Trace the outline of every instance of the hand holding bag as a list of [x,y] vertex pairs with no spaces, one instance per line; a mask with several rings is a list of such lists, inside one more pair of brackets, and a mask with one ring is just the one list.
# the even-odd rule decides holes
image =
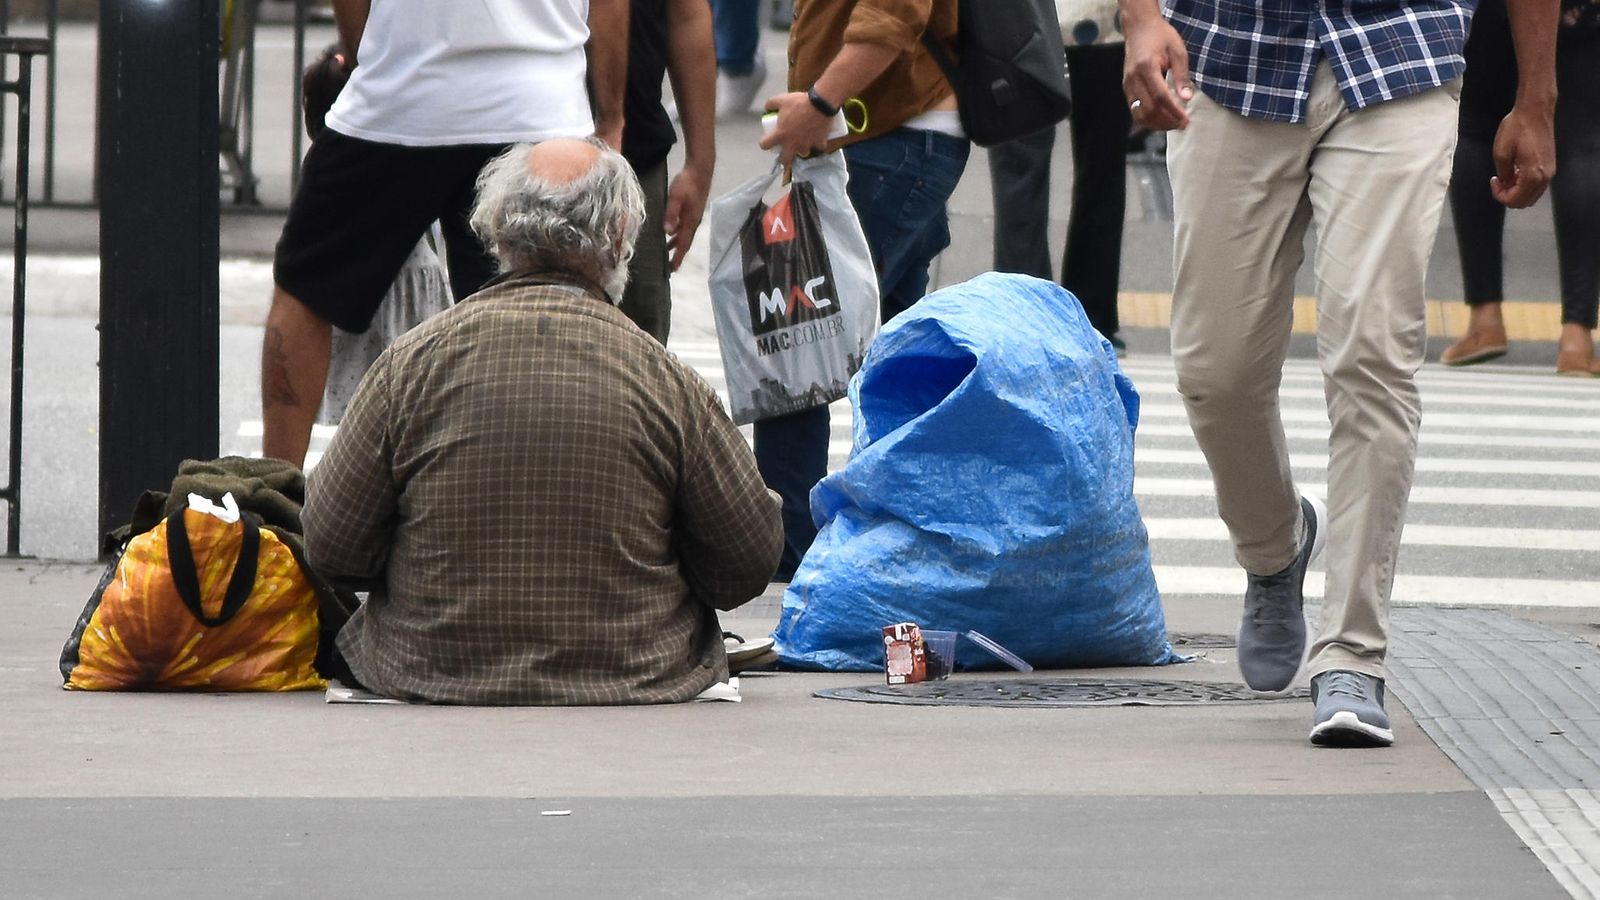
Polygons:
[[733,421],[742,424],[824,405],[845,396],[850,377],[859,369],[878,328],[878,283],[866,239],[847,194],[847,176],[843,154],[835,152],[813,159],[796,159],[788,192],[770,206],[763,199],[783,171],[777,165],[716,200],[712,206],[711,297]]

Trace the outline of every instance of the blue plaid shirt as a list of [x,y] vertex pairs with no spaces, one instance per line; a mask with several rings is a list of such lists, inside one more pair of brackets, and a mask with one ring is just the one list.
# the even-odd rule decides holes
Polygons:
[[1192,76],[1197,86],[1218,104],[1253,118],[1300,123],[1305,119],[1311,78],[1321,56],[1326,53],[1346,104],[1354,110],[1440,86],[1460,75],[1464,68],[1463,49],[1476,0],[1167,0],[1167,17],[1188,45]]

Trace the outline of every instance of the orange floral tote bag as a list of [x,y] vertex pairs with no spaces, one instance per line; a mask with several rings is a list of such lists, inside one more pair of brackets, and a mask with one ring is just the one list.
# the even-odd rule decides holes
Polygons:
[[224,511],[191,494],[191,507],[174,511],[162,524],[129,540],[91,598],[62,654],[61,669],[67,690],[107,690],[279,691],[326,688],[314,665],[319,637],[318,598],[288,547],[249,513],[240,513],[231,495],[224,496]]

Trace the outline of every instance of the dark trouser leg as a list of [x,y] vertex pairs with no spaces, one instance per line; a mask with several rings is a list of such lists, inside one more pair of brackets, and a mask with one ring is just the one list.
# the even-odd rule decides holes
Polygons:
[[629,278],[620,309],[632,321],[662,344],[666,344],[670,327],[671,305],[668,258],[663,222],[668,183],[667,165],[665,161],[658,165],[638,174],[645,198],[645,214],[629,269]]
[[458,302],[480,289],[498,274],[498,263],[472,230],[469,221],[476,194],[476,177],[484,165],[506,149],[505,145],[468,145],[452,149],[446,163],[453,169],[454,185],[438,214],[438,219],[445,244],[447,266],[453,297]]
[[1559,99],[1556,114],[1557,171],[1551,188],[1562,292],[1562,321],[1594,330],[1600,310],[1600,99],[1595,86],[1600,83],[1600,35],[1564,40],[1557,54]]
[[1126,144],[1132,120],[1122,92],[1123,44],[1068,48],[1067,56],[1074,86],[1074,111],[1071,123],[1074,179],[1067,239],[1062,267],[1062,284],[1079,298],[1092,325],[1104,336],[1113,337],[1120,328],[1117,305],[1126,192]]
[[714,45],[719,69],[731,76],[749,75],[753,71],[759,46],[760,22],[760,0],[712,0]]
[[1471,305],[1501,301],[1503,297],[1503,234],[1505,209],[1490,193],[1489,182],[1495,171],[1492,149],[1492,136],[1464,131],[1458,136],[1449,191],[1449,198],[1461,264],[1466,302]]
[[784,549],[774,581],[788,581],[815,539],[818,529],[811,516],[809,496],[812,488],[827,474],[830,415],[828,407],[822,406],[796,413],[756,422],[754,428],[754,450],[759,470],[767,486],[778,493],[782,500],[781,516],[785,535]]
[[993,266],[996,271],[1022,273],[1045,279],[1053,279],[1048,229],[1050,202],[1050,169],[1055,132],[1053,127],[989,148],[988,154],[993,196],[994,221],[993,234]]

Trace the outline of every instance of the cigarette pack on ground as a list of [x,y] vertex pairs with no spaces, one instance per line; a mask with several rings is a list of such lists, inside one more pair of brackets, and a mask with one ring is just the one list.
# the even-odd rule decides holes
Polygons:
[[919,625],[912,623],[900,623],[882,627],[883,634],[886,680],[889,685],[918,683],[926,680],[926,647]]

